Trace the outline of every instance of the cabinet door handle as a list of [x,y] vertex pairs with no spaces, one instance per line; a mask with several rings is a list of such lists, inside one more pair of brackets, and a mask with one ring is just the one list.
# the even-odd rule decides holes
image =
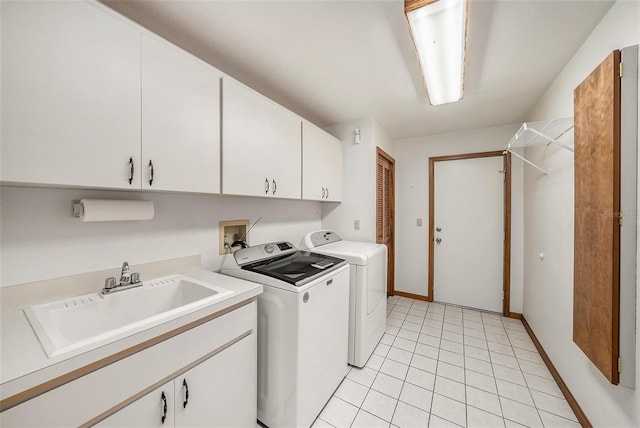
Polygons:
[[322,187],[322,197],[320,198],[325,199],[325,189],[326,188]]
[[330,189],[326,188],[326,195],[325,199],[328,199],[329,197],[329,190]]
[[273,181],[273,190],[272,194],[275,195],[277,190],[277,183],[275,179]]
[[265,177],[265,194],[268,194],[269,192],[270,184],[267,177],[266,179]]
[[132,184],[133,179],[134,175],[134,164],[133,159],[134,158],[130,157],[129,162],[130,170],[129,177],[128,182],[129,180],[129,184]]
[[149,183],[150,187],[153,183],[154,177],[154,167],[151,159],[149,162],[150,176]]
[[162,402],[163,400],[163,413],[161,419],[163,425],[166,419],[168,410],[167,403],[167,399],[165,394],[163,390],[161,397]]
[[186,408],[187,405],[189,400],[189,388],[186,379],[187,378],[183,379],[183,388],[185,391],[184,399],[183,404],[183,408]]

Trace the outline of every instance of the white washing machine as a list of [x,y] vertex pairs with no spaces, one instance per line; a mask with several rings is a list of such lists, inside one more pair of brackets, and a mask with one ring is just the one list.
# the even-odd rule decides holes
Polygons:
[[268,427],[310,427],[349,370],[347,360],[349,313],[349,266],[346,261],[333,256],[298,250],[289,242],[275,242],[238,250],[233,257],[228,256],[221,273],[263,284],[264,292],[258,296],[258,419]]
[[308,233],[303,239],[301,246],[317,253],[332,255],[347,260],[351,267],[350,278],[349,355],[349,364],[363,368],[385,331],[386,326],[387,276],[387,247],[382,244],[343,240],[336,232],[325,230]]

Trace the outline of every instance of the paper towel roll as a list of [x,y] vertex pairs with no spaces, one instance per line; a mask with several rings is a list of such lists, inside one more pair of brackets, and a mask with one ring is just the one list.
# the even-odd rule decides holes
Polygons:
[[[82,222],[115,221],[138,220],[145,220],[152,219],[154,215],[154,205],[152,201],[134,200],[111,200],[89,199],[83,199],[74,202],[74,213],[79,216]],[[81,204],[81,210],[76,210],[76,204]]]

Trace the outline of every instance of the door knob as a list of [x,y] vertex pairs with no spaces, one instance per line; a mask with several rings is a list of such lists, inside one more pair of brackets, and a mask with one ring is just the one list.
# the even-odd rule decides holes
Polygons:
[[441,238],[436,238],[436,240],[435,240],[437,244],[439,244],[443,241],[442,240]]

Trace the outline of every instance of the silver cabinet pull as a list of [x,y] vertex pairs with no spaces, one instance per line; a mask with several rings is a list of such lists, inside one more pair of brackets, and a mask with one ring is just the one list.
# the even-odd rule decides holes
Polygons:
[[153,183],[154,177],[154,167],[151,159],[149,162],[150,176],[149,183],[150,187]]
[[277,183],[275,179],[273,179],[273,190],[272,194],[275,195],[277,190]]
[[322,197],[320,198],[325,199],[325,193],[326,191],[324,187],[322,187]]
[[270,185],[268,179],[269,178],[265,178],[265,194],[268,194],[269,192]]
[[128,178],[129,184],[132,184],[133,179],[134,175],[134,164],[133,159],[134,158],[130,157],[129,162],[130,169],[129,176],[129,180]]
[[326,198],[324,199],[328,199],[329,197],[329,190],[330,189],[326,188]]

